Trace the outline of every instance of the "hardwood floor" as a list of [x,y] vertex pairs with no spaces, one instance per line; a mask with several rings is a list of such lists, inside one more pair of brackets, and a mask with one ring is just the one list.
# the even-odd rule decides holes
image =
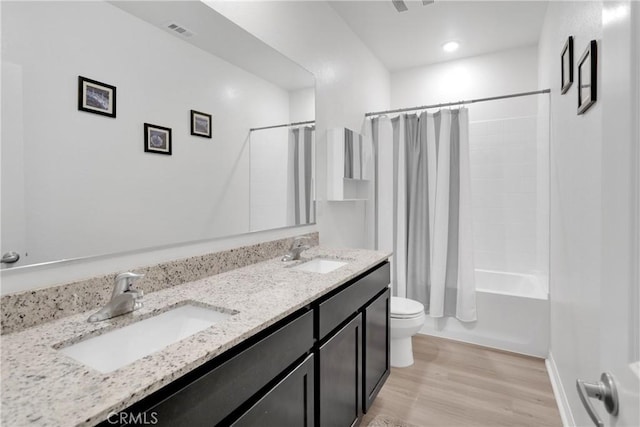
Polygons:
[[365,426],[378,415],[384,415],[419,427],[437,426],[562,426],[561,420],[543,359],[536,358],[464,343],[419,334],[413,337],[414,365],[407,368],[393,368],[390,376],[361,424]]

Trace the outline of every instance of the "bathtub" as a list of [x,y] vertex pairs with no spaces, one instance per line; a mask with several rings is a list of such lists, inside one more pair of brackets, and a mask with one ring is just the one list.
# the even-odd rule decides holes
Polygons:
[[476,287],[477,321],[472,323],[461,322],[454,318],[432,318],[428,316],[424,326],[419,333],[452,339],[544,358],[548,356],[549,336],[549,302],[547,281],[543,278],[532,275],[476,269],[475,273]]

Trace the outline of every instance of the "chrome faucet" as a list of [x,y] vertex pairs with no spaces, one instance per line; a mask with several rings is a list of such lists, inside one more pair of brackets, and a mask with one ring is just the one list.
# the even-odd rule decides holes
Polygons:
[[289,252],[282,257],[282,261],[290,261],[299,260],[301,252],[311,247],[305,243],[309,240],[305,237],[296,237],[293,241],[290,248],[289,247]]
[[143,305],[142,301],[143,291],[134,289],[131,287],[134,281],[143,277],[145,274],[138,274],[130,272],[126,272],[118,275],[115,279],[115,284],[110,301],[98,311],[89,317],[88,322],[94,322],[101,321],[125,314],[141,308]]

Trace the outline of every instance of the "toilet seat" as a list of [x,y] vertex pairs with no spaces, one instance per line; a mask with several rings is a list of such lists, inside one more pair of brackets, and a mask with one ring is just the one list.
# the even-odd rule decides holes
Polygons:
[[405,298],[395,297],[391,297],[390,308],[390,317],[397,319],[410,319],[422,316],[424,313],[424,305],[420,302]]

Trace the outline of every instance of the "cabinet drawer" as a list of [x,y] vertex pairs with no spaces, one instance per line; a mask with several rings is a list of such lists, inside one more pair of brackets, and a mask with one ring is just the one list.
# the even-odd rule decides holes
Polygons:
[[159,426],[173,426],[216,425],[298,359],[313,347],[313,312],[307,312],[250,347],[171,395],[149,409],[147,413],[155,413]]
[[354,283],[319,305],[318,315],[319,319],[318,331],[319,339],[323,338],[366,304],[371,299],[374,297],[390,283],[390,264],[387,262],[360,279]]

